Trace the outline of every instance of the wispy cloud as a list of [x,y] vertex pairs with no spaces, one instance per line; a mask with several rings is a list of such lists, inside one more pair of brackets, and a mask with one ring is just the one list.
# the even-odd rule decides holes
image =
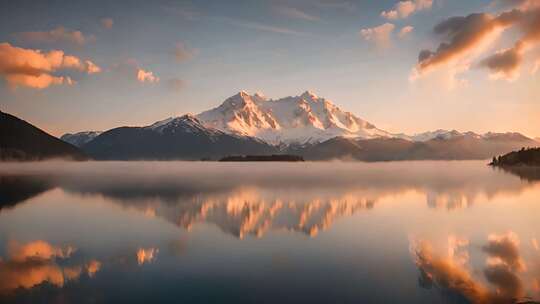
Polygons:
[[183,80],[179,78],[172,78],[167,81],[167,87],[174,91],[179,91],[183,89],[186,85],[186,82]]
[[283,27],[268,25],[255,22],[243,21],[239,21],[231,19],[226,19],[232,24],[241,27],[262,31],[283,34],[301,36],[305,36],[309,34],[304,32],[298,31]]
[[80,46],[81,46],[89,42],[95,41],[95,36],[91,35],[85,35],[80,31],[76,31],[70,30],[61,26],[49,31],[36,31],[16,33],[15,35],[19,40],[41,43],[48,43],[65,42]]
[[185,20],[187,20],[192,21],[197,20],[202,16],[201,12],[196,9],[191,2],[185,2],[183,3],[178,3],[167,5],[162,6],[162,9],[167,12],[175,15]]
[[307,13],[299,9],[293,7],[285,6],[277,6],[273,9],[279,14],[285,16],[292,19],[297,19],[309,21],[318,21],[321,19],[317,16],[315,16]]
[[191,59],[199,52],[197,51],[199,50],[188,47],[186,43],[182,42],[178,42],[175,47],[174,51],[174,55],[176,59],[177,62],[183,62]]
[[315,5],[322,8],[329,8],[346,10],[351,11],[356,10],[356,8],[355,4],[349,1],[339,0],[319,0],[314,3],[314,6]]

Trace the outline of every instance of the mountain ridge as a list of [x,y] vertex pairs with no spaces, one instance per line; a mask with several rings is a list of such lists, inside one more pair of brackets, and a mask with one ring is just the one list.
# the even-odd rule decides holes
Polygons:
[[[356,116],[350,112],[344,111],[327,99],[319,97],[310,91],[306,91],[298,96],[292,96],[276,99],[269,99],[260,93],[250,95],[245,91],[241,91],[226,99],[219,106],[195,115],[187,114],[200,120],[205,127],[222,131],[231,135],[257,138],[271,145],[283,147],[298,145],[318,143],[337,137],[368,139],[384,137],[389,138],[399,138],[415,142],[424,142],[434,139],[448,139],[465,135],[488,139],[516,136],[523,140],[530,139],[522,134],[514,132],[498,133],[490,132],[479,134],[471,131],[461,132],[454,129],[450,130],[441,129],[409,135],[401,133],[395,134],[379,129],[373,124]],[[165,125],[177,117],[169,117],[169,118],[155,122],[154,126]],[[79,134],[83,135],[97,131],[89,131],[73,134],[65,134],[62,138],[68,135],[75,136]],[[71,139],[71,144],[78,139]],[[540,142],[538,138],[534,141]]]
[[104,132],[93,140],[82,146],[83,150],[93,157],[99,160],[189,160],[214,159],[233,154],[264,154],[276,152],[276,148],[253,138],[234,136],[215,129],[207,128],[193,115],[188,114],[143,127],[119,127]]

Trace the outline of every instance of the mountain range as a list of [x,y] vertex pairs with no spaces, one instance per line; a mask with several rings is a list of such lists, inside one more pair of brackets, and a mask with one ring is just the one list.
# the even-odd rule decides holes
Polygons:
[[252,137],[229,134],[219,130],[205,127],[197,118],[191,115],[186,115],[179,117],[157,122],[149,126],[143,127],[121,127],[106,131],[80,147],[88,154],[97,159],[118,160],[116,159],[127,160],[154,159],[166,160],[177,159],[192,160],[221,158],[225,155],[236,154],[265,154],[278,151],[274,147],[262,141]]
[[[89,131],[62,135],[62,139],[73,153],[86,154],[95,159],[119,160],[152,159],[166,160],[175,159],[191,160],[216,159],[231,155],[293,154],[301,156],[308,160],[343,159],[369,161],[434,159],[447,160],[486,159],[524,147],[539,146],[539,142],[518,133],[489,133],[481,134],[451,130],[439,130],[412,135],[390,133],[355,115],[341,109],[329,100],[308,92],[275,100],[269,99],[258,93],[251,95],[243,91],[225,100],[220,106],[196,115],[189,114],[178,117],[172,117],[141,127],[120,127],[105,131]],[[4,149],[5,138],[1,137],[0,143]],[[15,138],[13,129],[10,134]]]

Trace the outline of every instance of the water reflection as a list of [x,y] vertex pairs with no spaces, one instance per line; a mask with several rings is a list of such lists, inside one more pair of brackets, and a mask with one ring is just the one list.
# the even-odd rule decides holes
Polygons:
[[[70,264],[70,259],[75,250],[72,246],[58,247],[41,240],[22,244],[16,241],[10,241],[7,247],[8,254],[5,259],[0,260],[0,294],[10,292],[20,288],[28,289],[43,283],[47,283],[61,288],[66,282],[77,280],[84,273],[92,277],[99,271],[101,264],[98,260],[91,260],[82,264]],[[59,265],[61,261],[64,266]]]
[[516,195],[532,186],[500,171],[491,171],[477,162],[454,164],[444,163],[445,174],[440,174],[437,162],[413,162],[376,165],[366,164],[320,164],[308,166],[274,166],[271,174],[259,169],[243,165],[211,168],[207,164],[178,163],[174,168],[162,163],[143,163],[132,165],[125,163],[66,164],[59,169],[53,163],[30,167],[11,165],[3,169],[12,176],[0,179],[1,189],[10,189],[9,204],[13,205],[54,187],[83,196],[99,195],[127,209],[137,210],[150,217],[160,217],[187,229],[198,223],[212,223],[224,231],[240,238],[250,235],[261,237],[269,230],[297,231],[313,237],[330,227],[337,219],[374,208],[379,200],[412,191],[424,194],[427,206],[437,209],[456,210],[472,206],[477,199],[485,197],[490,200],[500,195]]
[[540,167],[539,167],[538,167],[516,166],[518,167],[507,167],[497,168],[494,170],[502,170],[502,171],[510,173],[520,177],[521,179],[526,180],[532,182],[539,182],[540,180]]
[[442,297],[457,303],[495,304],[500,303],[533,303],[530,296],[538,293],[540,285],[540,255],[535,247],[529,263],[525,263],[521,253],[519,236],[512,232],[501,234],[491,234],[484,245],[478,248],[485,256],[485,265],[481,271],[475,271],[471,269],[473,263],[469,258],[469,241],[465,239],[457,242],[453,236],[448,237],[448,242],[445,255],[442,250],[436,250],[431,242],[424,240],[411,240],[411,251],[416,264],[420,272],[419,285],[427,289],[433,289],[440,293]]
[[0,175],[0,209],[12,207],[26,200],[42,193],[52,188],[51,184],[44,178],[37,178],[30,176],[7,175],[5,176]]
[[267,164],[221,164],[172,162],[90,163],[47,163],[28,165],[4,164],[0,167],[0,201],[9,208],[0,209],[0,303],[68,302],[138,302],[150,293],[156,302],[220,303],[224,298],[236,303],[329,303],[439,303],[510,303],[540,299],[540,246],[535,233],[540,230],[537,218],[540,187],[532,178],[525,179],[511,172],[493,169],[480,162],[414,162],[371,164],[337,163]]

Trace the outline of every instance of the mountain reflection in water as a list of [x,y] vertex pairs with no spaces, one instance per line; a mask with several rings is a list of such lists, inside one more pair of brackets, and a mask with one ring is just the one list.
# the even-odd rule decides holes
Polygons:
[[[288,303],[308,302],[377,303],[403,300],[416,303],[502,303],[538,300],[540,293],[540,248],[537,241],[540,225],[534,221],[540,185],[535,179],[488,167],[483,162],[406,162],[371,164],[351,163],[299,163],[289,164],[165,162],[94,162],[74,163],[48,162],[37,164],[3,164],[0,171],[0,299],[8,303],[42,302],[62,298],[68,302],[84,299],[96,302],[139,302],[142,294],[160,292],[160,301],[180,299],[186,302],[237,302]],[[184,282],[185,286],[171,289],[171,282]]]

